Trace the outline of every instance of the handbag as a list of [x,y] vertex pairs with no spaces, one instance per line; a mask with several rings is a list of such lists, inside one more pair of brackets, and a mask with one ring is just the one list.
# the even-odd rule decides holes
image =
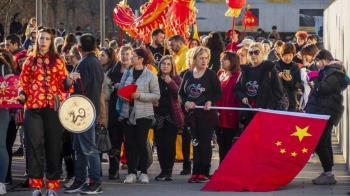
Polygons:
[[95,136],[96,145],[97,149],[101,152],[109,152],[111,149],[112,148],[110,139],[107,128],[103,125],[101,124],[97,124],[95,130],[96,138]]

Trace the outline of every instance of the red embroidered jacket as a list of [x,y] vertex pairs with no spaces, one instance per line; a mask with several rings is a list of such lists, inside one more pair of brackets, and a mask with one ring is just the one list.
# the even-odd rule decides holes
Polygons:
[[54,109],[54,97],[57,96],[59,97],[61,102],[66,98],[68,92],[64,88],[64,81],[67,77],[68,72],[67,72],[65,64],[63,60],[59,58],[55,58],[55,62],[50,66],[49,53],[47,53],[44,55],[38,54],[36,58],[32,55],[27,58],[23,65],[22,72],[20,76],[20,84],[25,94],[27,99],[25,105],[26,108],[31,109],[38,109],[48,107]]

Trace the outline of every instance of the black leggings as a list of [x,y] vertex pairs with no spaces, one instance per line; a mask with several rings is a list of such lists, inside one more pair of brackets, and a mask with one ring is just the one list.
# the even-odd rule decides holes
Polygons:
[[142,173],[147,174],[148,163],[149,159],[148,157],[147,142],[149,130],[152,124],[152,120],[146,118],[136,119],[136,125],[129,125],[125,120],[123,124],[125,132],[125,138],[126,156],[128,163],[128,174],[136,174],[138,168]]
[[175,160],[176,146],[176,138],[178,130],[176,126],[174,124],[170,123],[167,121],[164,122],[164,127],[158,130],[155,130],[154,135],[155,133],[155,139],[157,147],[157,152],[161,170],[161,173],[171,175],[172,173],[173,168]]
[[321,163],[324,170],[324,172],[332,171],[333,163],[334,165],[333,158],[333,154],[332,145],[331,138],[332,140],[332,135],[333,123],[329,120],[327,123],[327,124],[322,135],[316,148],[316,152],[319,157]]
[[235,138],[238,137],[239,137],[240,133],[238,129],[230,128],[220,128],[216,130],[217,140],[219,147],[219,151],[220,163],[222,162],[226,155],[228,153],[232,146]]
[[63,134],[63,159],[65,163],[67,175],[67,178],[70,179],[73,177],[74,177],[74,159],[75,159],[73,147],[73,134],[65,130]]
[[124,140],[124,134],[123,130],[122,123],[117,120],[119,119],[111,119],[110,117],[108,127],[110,140],[111,140],[112,147],[109,153],[109,175],[111,176],[115,176],[119,170],[120,158],[122,144]]

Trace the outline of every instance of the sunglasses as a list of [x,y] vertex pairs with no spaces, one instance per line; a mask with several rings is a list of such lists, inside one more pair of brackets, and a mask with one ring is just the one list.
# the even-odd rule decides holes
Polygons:
[[260,54],[260,50],[253,50],[255,51],[250,51],[248,52],[250,56],[254,56],[252,55],[258,56]]

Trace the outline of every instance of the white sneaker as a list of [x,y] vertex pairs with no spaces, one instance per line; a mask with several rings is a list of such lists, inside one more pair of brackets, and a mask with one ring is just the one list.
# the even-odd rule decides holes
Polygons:
[[141,176],[140,174],[139,179],[140,183],[144,184],[148,184],[149,183],[149,179],[147,174],[141,173]]
[[7,193],[6,191],[6,187],[4,183],[0,183],[0,195],[3,195]]
[[126,184],[131,184],[136,183],[137,179],[136,175],[134,174],[128,174],[125,179],[124,182]]
[[65,188],[67,188],[71,186],[74,182],[75,177],[74,179],[74,177],[69,179],[65,182],[64,187]]

